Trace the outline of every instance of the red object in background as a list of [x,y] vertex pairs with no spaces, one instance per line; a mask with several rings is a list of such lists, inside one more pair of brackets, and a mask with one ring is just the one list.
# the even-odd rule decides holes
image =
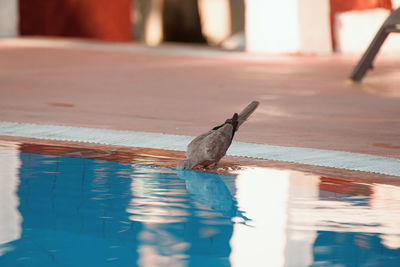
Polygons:
[[36,0],[19,0],[19,15],[20,21],[19,26],[21,35],[36,35],[77,37],[92,38],[109,41],[132,41],[131,8],[132,0]]
[[[358,196],[371,196],[373,192],[373,191],[370,185],[361,183],[357,183],[346,179],[330,177],[321,177],[320,179],[319,190],[347,195]],[[353,179],[356,180],[358,179]]]
[[334,25],[336,13],[353,10],[364,10],[376,8],[383,8],[387,9],[392,10],[392,4],[391,0],[330,0],[330,14],[331,34],[332,46],[334,51],[336,50],[335,29],[335,25]]

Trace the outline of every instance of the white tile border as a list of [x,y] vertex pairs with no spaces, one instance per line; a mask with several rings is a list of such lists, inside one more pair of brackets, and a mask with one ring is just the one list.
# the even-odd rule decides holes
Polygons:
[[1,0],[0,3],[0,37],[1,39],[9,37],[15,37],[19,35],[18,22],[19,21],[18,0]]
[[[77,127],[36,124],[9,122],[0,122],[0,135],[51,140],[69,141],[93,143],[119,146],[149,148],[185,151],[187,145],[193,137],[187,136],[173,135],[157,133],[126,131]],[[376,173],[395,176],[400,176],[400,159],[364,154],[339,151],[293,147],[275,146],[263,144],[254,144],[234,141],[227,154],[233,156],[237,156],[280,161],[304,164],[315,166],[329,167],[357,171]]]

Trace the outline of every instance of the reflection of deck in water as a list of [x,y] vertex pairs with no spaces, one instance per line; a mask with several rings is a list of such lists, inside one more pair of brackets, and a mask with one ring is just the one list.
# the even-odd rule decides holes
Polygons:
[[221,216],[220,212],[209,209],[205,206],[195,208],[195,202],[191,201],[186,191],[185,182],[173,172],[134,165],[78,158],[58,157],[35,154],[21,153],[20,183],[18,187],[18,197],[20,201],[19,212],[23,218],[21,238],[9,244],[14,249],[6,254],[0,261],[18,267],[17,259],[24,258],[24,265],[37,263],[42,266],[51,265],[61,262],[68,265],[96,264],[101,265],[108,261],[114,261],[119,264],[142,264],[171,265],[195,262],[204,257],[209,257],[209,261],[222,263],[227,262],[230,253],[229,242],[232,231],[232,225],[230,217]]
[[[400,259],[400,187],[393,185],[358,183],[338,178],[324,177],[292,171],[257,168],[248,168],[237,172],[236,178],[195,172],[177,172],[167,169],[83,158],[73,158],[18,152],[16,147],[2,143],[3,147],[0,151],[1,172],[0,181],[11,181],[11,187],[1,187],[4,203],[17,203],[4,214],[0,212],[0,238],[1,266],[54,265],[61,263],[72,266],[83,265],[102,265],[112,262],[121,265],[211,265],[298,266],[342,264],[346,266],[376,263],[387,266],[399,266]],[[4,239],[4,233],[14,233],[11,238]]]

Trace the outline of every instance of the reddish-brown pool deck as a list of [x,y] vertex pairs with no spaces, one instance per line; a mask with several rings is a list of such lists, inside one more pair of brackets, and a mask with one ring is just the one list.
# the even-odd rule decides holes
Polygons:
[[32,39],[9,40],[3,39],[0,44],[0,121],[21,122],[154,132],[195,136],[222,122],[252,100],[260,100],[260,106],[252,118],[243,126],[235,137],[237,141],[275,145],[337,150],[400,158],[400,57],[387,55],[377,57],[374,70],[369,72],[362,85],[356,85],[349,82],[347,77],[360,55],[348,56],[331,55],[323,56],[268,56],[221,52],[200,48],[174,46],[152,49],[134,45],[101,44],[60,40],[50,40]]

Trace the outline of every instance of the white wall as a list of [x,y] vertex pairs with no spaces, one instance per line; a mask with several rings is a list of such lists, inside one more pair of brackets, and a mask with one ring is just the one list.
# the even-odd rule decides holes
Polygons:
[[295,52],[312,53],[327,53],[331,52],[331,43],[329,17],[329,0],[286,0],[276,1],[254,0],[246,0],[246,32],[247,50],[251,52],[280,53],[291,53]]
[[246,5],[245,24],[246,32],[247,50],[251,52],[282,53],[293,52],[297,52],[300,43],[299,38],[298,13],[298,0],[264,1],[266,0],[247,0]]
[[156,46],[160,44],[163,40],[163,32],[162,17],[163,1],[165,0],[150,0],[150,11],[147,20],[145,21],[144,32],[144,39],[147,45],[152,46]]
[[394,8],[399,8],[400,6],[400,0],[392,0],[393,9]]
[[303,53],[320,53],[318,54],[330,53],[332,52],[332,48],[330,24],[330,9],[329,0],[299,0],[299,16],[300,38],[300,44],[299,51]]
[[[350,11],[337,14],[335,20],[335,32],[338,52],[347,53],[363,53],[367,48],[383,23],[389,15],[390,11],[383,9],[371,9],[373,10],[357,11]],[[400,33],[391,33],[382,47],[381,52],[386,53],[400,52]]]
[[220,44],[228,38],[232,32],[231,27],[231,22],[230,5],[229,0],[199,0],[198,3],[199,10],[201,21],[202,32],[206,39],[209,44],[216,45]]
[[0,38],[3,37],[14,37],[18,35],[18,0],[0,0]]

